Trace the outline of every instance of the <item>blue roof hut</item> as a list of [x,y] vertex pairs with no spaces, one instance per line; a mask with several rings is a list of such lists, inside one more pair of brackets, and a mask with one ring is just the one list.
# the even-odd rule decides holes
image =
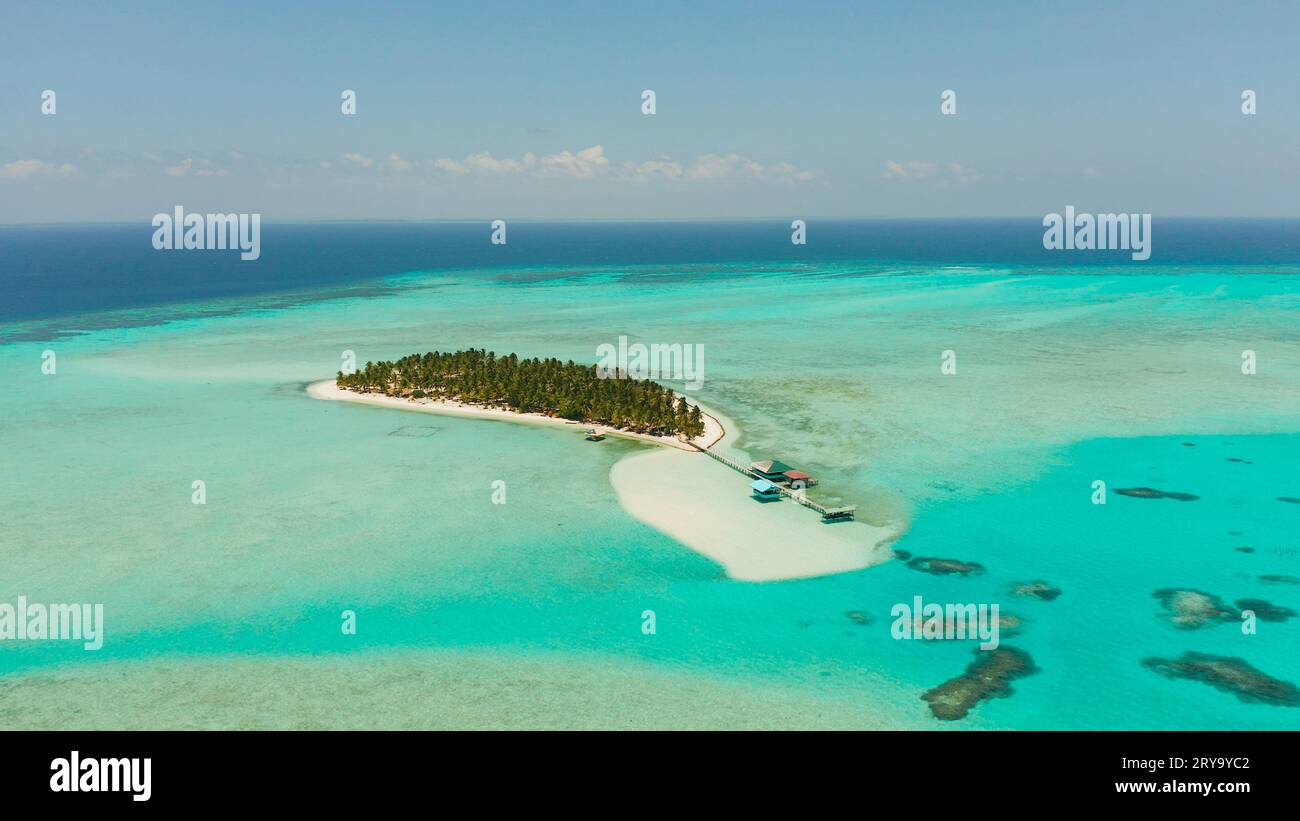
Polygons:
[[779,500],[781,496],[780,488],[775,484],[765,479],[759,479],[751,482],[752,493],[755,498],[765,501]]

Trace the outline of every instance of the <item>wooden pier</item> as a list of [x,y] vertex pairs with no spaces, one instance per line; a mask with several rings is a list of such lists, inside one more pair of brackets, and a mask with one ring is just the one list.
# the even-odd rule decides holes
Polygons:
[[[782,495],[790,498],[797,503],[813,510],[821,514],[823,521],[830,522],[848,520],[853,520],[856,506],[848,506],[831,508],[820,504],[808,498],[805,493],[776,485]],[[691,443],[693,447],[725,465],[752,479],[758,479],[763,478],[749,468],[738,462],[713,451]]]

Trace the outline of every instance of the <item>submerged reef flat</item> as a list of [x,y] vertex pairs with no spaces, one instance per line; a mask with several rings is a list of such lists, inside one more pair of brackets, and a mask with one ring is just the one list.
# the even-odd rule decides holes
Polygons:
[[424,426],[406,425],[395,429],[389,432],[389,436],[412,438],[426,438],[437,435],[441,429],[435,426]]
[[1021,633],[1023,622],[1019,616],[1007,613],[1000,613],[997,621],[1000,637],[1007,637],[1015,636]]
[[1179,629],[1198,629],[1203,627],[1240,619],[1240,613],[1230,607],[1218,597],[1212,594],[1192,589],[1165,588],[1154,591],[1152,595],[1157,598],[1168,612],[1165,617]]
[[906,562],[909,568],[934,575],[958,575],[962,576],[981,575],[985,572],[984,566],[975,562],[965,562],[953,559],[930,557],[915,557]]
[[867,612],[858,610],[845,611],[844,615],[853,623],[860,626],[866,626],[872,624],[874,621],[873,617]]
[[1243,702],[1271,704],[1281,706],[1300,706],[1300,690],[1293,683],[1272,677],[1257,669],[1241,658],[1226,657],[1187,651],[1178,659],[1151,657],[1141,660],[1143,666],[1168,678],[1199,681],[1234,695]]
[[1062,592],[1060,588],[1054,586],[1043,580],[1029,580],[1025,581],[1013,582],[1010,589],[1013,595],[1032,597],[1044,601],[1051,601],[1060,596]]
[[1274,604],[1262,599],[1250,598],[1236,600],[1236,606],[1242,611],[1252,611],[1258,619],[1267,622],[1283,622],[1297,616],[1297,612],[1290,608]]
[[1195,495],[1187,493],[1160,490],[1148,487],[1137,487],[1133,488],[1119,488],[1114,490],[1116,494],[1135,498],[1152,499],[1171,499],[1181,501],[1194,501],[1200,498]]
[[979,702],[990,699],[1009,697],[1014,694],[1010,681],[1038,672],[1029,653],[1017,648],[1001,647],[988,652],[976,651],[976,660],[970,663],[963,674],[927,691],[920,697],[929,703],[932,712],[937,719],[948,721],[963,719]]

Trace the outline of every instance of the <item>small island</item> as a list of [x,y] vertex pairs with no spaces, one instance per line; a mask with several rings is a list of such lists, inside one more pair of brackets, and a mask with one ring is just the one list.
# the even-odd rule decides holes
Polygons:
[[690,440],[705,434],[705,420],[701,410],[659,383],[646,379],[634,379],[621,372],[602,375],[596,366],[549,358],[520,359],[514,352],[504,357],[479,348],[447,353],[437,351],[406,356],[396,361],[370,362],[352,374],[337,373],[336,385],[339,389],[417,400],[451,401],[525,414],[534,414],[603,426],[648,436],[676,436]]
[[[769,581],[812,577],[861,569],[887,560],[900,533],[898,525],[855,522],[855,506],[829,507],[805,496],[805,488],[817,485],[817,479],[776,459],[736,461],[717,447],[735,432],[734,425],[659,383],[556,359],[528,359],[471,348],[463,351],[416,354],[393,361],[369,362],[358,371],[307,384],[306,395],[314,399],[382,407],[405,411],[569,429],[589,442],[601,441],[605,435],[657,445],[654,450],[619,451],[608,473],[619,503],[629,515],[724,566],[729,577],[747,581]],[[753,479],[780,485],[785,504],[755,504],[751,491]],[[752,481],[743,485],[712,465],[714,461]],[[794,510],[816,510],[831,529]]]

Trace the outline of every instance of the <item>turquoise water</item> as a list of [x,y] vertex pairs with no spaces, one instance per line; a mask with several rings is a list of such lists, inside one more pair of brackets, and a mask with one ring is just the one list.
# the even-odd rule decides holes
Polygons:
[[[918,695],[961,672],[973,657],[970,644],[893,641],[889,607],[921,594],[927,601],[996,602],[1025,622],[1020,635],[1003,642],[1030,652],[1041,672],[1014,683],[1015,696],[981,704],[958,727],[1300,728],[1300,709],[1246,703],[1198,682],[1164,680],[1139,665],[1141,658],[1195,651],[1242,657],[1269,675],[1300,683],[1299,622],[1265,623],[1250,637],[1230,623],[1187,632],[1162,621],[1152,590],[1177,586],[1300,608],[1300,586],[1263,584],[1260,574],[1300,575],[1299,508],[1275,497],[1298,497],[1300,333],[1295,293],[1284,273],[1149,269],[1149,274],[830,263],[753,271],[747,266],[564,268],[402,275],[363,295],[325,290],[277,308],[256,297],[88,314],[59,324],[88,333],[43,340],[20,322],[0,350],[4,541],[0,601],[104,602],[109,638],[94,656],[68,644],[6,642],[0,649],[0,705],[22,696],[39,726],[81,726],[112,714],[113,700],[152,664],[238,657],[273,670],[246,687],[275,689],[277,659],[326,666],[342,655],[404,670],[412,653],[481,653],[505,664],[549,657],[562,668],[657,671],[804,699],[812,706],[773,723],[806,727],[822,704],[852,705],[892,726],[940,726]],[[625,514],[607,480],[613,463],[643,446],[613,441],[587,447],[568,432],[310,400],[304,385],[332,375],[349,349],[363,362],[422,350],[476,347],[594,361],[596,347],[624,333],[635,341],[703,344],[706,373],[698,398],[737,421],[743,451],[780,456],[823,478],[818,492],[857,502],[865,520],[908,524],[898,549],[981,563],[988,572],[972,578],[926,576],[897,562],[829,578],[757,584],[732,581],[717,566]],[[1196,502],[1091,496],[1097,478],[1114,487],[1148,486],[1199,495]],[[71,691],[43,675],[81,672],[95,683],[96,702],[70,709]],[[1009,584],[1043,578],[1064,592],[1052,603],[1011,596]],[[176,706],[161,698],[149,721],[177,725]],[[1257,351],[1258,373],[1241,374],[1241,350]],[[940,374],[942,351],[957,352],[957,375]],[[344,609],[357,612],[356,636],[339,631]],[[311,702],[283,723],[312,726]],[[40,373],[44,350],[57,353],[57,375]],[[507,481],[507,504],[492,504],[492,482]],[[475,726],[474,706],[457,705],[459,726]],[[207,504],[191,504],[193,480],[206,482]],[[657,633],[642,634],[641,613],[655,610]],[[866,611],[874,622],[857,625],[845,611]],[[421,697],[418,680],[400,695]]]

